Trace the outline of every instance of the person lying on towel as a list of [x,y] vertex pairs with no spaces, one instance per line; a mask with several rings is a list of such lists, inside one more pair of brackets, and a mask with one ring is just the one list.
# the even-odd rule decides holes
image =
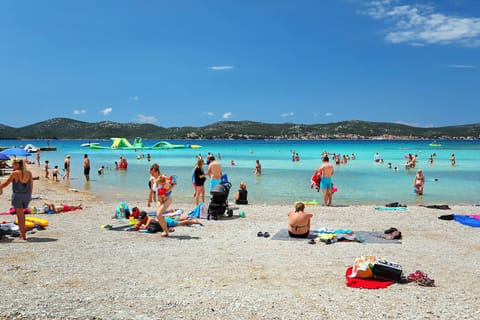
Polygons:
[[[145,211],[141,211],[138,219],[134,225],[135,230],[148,230],[151,232],[163,232],[162,228],[156,218],[157,217],[149,216]],[[167,231],[172,232],[176,226],[180,226],[196,224],[202,225],[200,221],[196,219],[192,219],[181,217],[180,220],[176,220],[169,217],[165,217],[165,221],[169,230]]]

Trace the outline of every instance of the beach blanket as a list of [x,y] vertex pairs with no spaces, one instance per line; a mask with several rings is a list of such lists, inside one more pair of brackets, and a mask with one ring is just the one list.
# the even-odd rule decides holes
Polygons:
[[427,208],[435,209],[446,210],[450,210],[450,207],[448,205],[444,205],[445,204],[441,205],[419,205]]
[[376,205],[375,210],[392,211],[406,211],[407,209],[407,207],[393,207],[381,206],[377,206]]
[[353,267],[348,267],[345,274],[346,280],[346,285],[349,287],[353,288],[374,289],[382,289],[386,288],[394,283],[395,282],[389,281],[370,278],[366,279],[358,278],[354,278],[348,277],[351,275]]
[[[371,243],[394,244],[401,244],[401,241],[396,239],[390,240],[382,238],[384,233],[379,231],[354,231],[356,237],[360,239],[362,243]],[[295,241],[303,241],[313,239],[318,239],[320,235],[319,230],[312,230],[307,238],[294,238],[290,237],[288,233],[288,229],[281,229],[271,237],[272,240]]]
[[464,225],[470,226],[473,227],[480,227],[480,219],[475,217],[476,215],[459,215],[453,214],[454,220]]

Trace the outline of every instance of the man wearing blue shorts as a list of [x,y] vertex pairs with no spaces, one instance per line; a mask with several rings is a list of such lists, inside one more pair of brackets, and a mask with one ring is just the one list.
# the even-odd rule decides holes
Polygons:
[[334,173],[334,169],[333,165],[329,163],[329,159],[328,155],[325,155],[322,160],[323,160],[322,166],[317,170],[321,176],[320,187],[322,191],[324,200],[324,206],[332,206],[332,195],[333,197],[332,188],[333,186],[331,177],[332,177]]

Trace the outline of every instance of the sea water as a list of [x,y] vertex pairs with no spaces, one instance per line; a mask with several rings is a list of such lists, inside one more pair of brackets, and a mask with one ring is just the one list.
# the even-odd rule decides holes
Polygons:
[[[80,145],[87,142],[97,142],[104,146],[110,146],[111,141],[51,140],[50,144],[58,150],[41,152],[41,167],[47,159],[52,170],[56,164],[62,170],[64,158],[68,153],[71,157],[71,181],[60,180],[70,188],[89,191],[106,199],[116,201],[127,200],[140,204],[147,202],[148,192],[149,168],[154,161],[160,165],[162,173],[177,176],[178,184],[174,192],[174,202],[193,202],[192,170],[200,153],[205,160],[207,152],[212,153],[221,164],[232,185],[229,197],[231,201],[240,181],[247,183],[249,202],[262,205],[281,204],[292,204],[296,201],[322,201],[322,193],[310,188],[310,178],[315,168],[321,166],[321,155],[323,151],[356,157],[355,161],[350,159],[347,164],[334,165],[333,183],[338,189],[333,198],[333,205],[369,204],[381,205],[391,202],[398,202],[409,205],[418,204],[475,204],[480,202],[480,140],[455,141],[451,140],[436,141],[442,146],[430,148],[431,141],[419,140],[276,140],[235,140],[169,141],[175,144],[197,144],[203,147],[198,149],[148,150],[94,150]],[[423,196],[413,193],[413,181],[416,170],[422,168],[426,179]],[[31,143],[38,147],[48,145],[46,140],[2,140],[0,146],[9,147]],[[83,155],[88,153],[91,163],[90,182],[86,182],[83,173]],[[407,154],[418,155],[417,169],[405,169]],[[127,170],[115,170],[115,163],[121,156],[126,158],[129,164]],[[262,173],[259,177],[253,174],[257,158],[262,164]],[[378,152],[384,163],[373,162],[374,156]],[[292,152],[298,153],[301,161],[292,161]],[[456,165],[452,167],[450,159],[453,153],[456,158]],[[100,175],[96,172],[101,166],[105,166],[104,174]],[[435,154],[433,165],[427,160],[431,154]],[[206,185],[206,201],[209,201],[208,179]],[[153,145],[156,141],[144,141],[146,146]],[[147,154],[151,154],[151,162],[147,161]],[[35,160],[37,156],[31,155],[29,160]],[[388,169],[388,163],[392,163],[392,169]],[[236,165],[231,165],[232,159]]]

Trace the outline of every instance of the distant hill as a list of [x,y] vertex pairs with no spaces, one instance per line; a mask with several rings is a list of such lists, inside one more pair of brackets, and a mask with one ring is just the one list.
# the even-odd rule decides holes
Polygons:
[[431,128],[421,128],[394,123],[372,122],[355,120],[324,124],[312,124],[308,125],[291,123],[273,124],[250,121],[223,121],[200,127],[174,127],[166,128],[150,124],[130,123],[119,123],[107,121],[92,123],[84,122],[66,118],[55,118],[19,128],[14,128],[0,124],[0,139],[107,139],[111,137],[125,137],[131,139],[138,136],[147,139],[188,139],[192,140],[201,139],[480,139],[480,124],[476,124]]

